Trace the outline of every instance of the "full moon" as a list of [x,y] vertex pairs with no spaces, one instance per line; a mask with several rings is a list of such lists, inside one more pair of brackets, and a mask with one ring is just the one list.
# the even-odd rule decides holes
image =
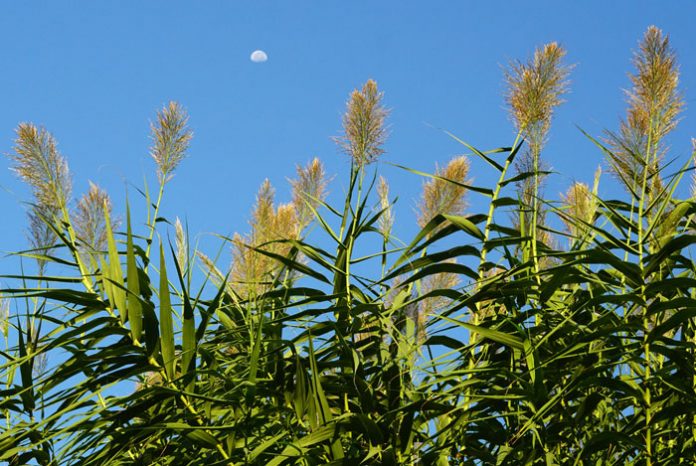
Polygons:
[[250,57],[251,61],[255,63],[259,63],[266,62],[268,58],[267,54],[262,50],[256,50],[251,53]]

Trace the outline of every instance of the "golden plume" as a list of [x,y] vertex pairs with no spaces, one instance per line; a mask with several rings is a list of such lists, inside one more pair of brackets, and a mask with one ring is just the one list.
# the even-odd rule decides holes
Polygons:
[[592,225],[598,207],[595,195],[587,184],[580,182],[575,182],[562,197],[562,201],[565,207],[565,212],[562,219],[571,236],[571,240],[581,239],[588,232],[589,228],[588,224]]
[[546,141],[555,109],[563,102],[562,97],[568,90],[568,77],[571,67],[562,64],[567,51],[554,42],[536,49],[532,58],[527,63],[515,62],[511,64],[505,74],[508,89],[506,98],[512,120],[517,130],[526,140],[528,145],[516,163],[517,174],[527,173],[531,175],[517,183],[518,195],[522,206],[519,220],[514,220],[518,227],[524,226],[528,231],[535,231],[536,238],[546,244],[551,238],[547,231],[539,227],[544,224],[545,213],[538,202],[544,175],[539,173],[543,166],[540,155]]
[[346,112],[343,117],[343,136],[336,139],[338,143],[357,165],[361,167],[378,159],[384,152],[383,145],[387,136],[385,122],[388,112],[382,104],[383,93],[378,91],[376,81],[369,79],[360,90],[355,89],[348,100]]
[[676,55],[670,46],[668,36],[655,26],[649,26],[633,58],[635,73],[629,75],[632,88],[626,91],[628,107],[626,119],[622,120],[617,133],[607,132],[606,140],[611,150],[607,157],[612,171],[631,193],[638,195],[641,191],[644,177],[648,182],[646,188],[651,198],[661,191],[662,181],[660,176],[661,162],[665,149],[663,138],[677,126],[679,114],[684,106],[682,95],[678,89],[679,73]]
[[460,215],[466,207],[466,202],[465,198],[466,188],[460,185],[466,183],[469,170],[469,160],[464,156],[459,156],[452,159],[444,168],[436,167],[435,177],[424,183],[419,208],[418,224],[423,227],[435,217],[440,214]]
[[251,229],[250,233],[245,237],[235,233],[232,241],[233,245],[233,263],[231,273],[231,282],[236,285],[244,285],[248,288],[246,293],[239,293],[249,298],[258,295],[268,290],[268,285],[275,279],[282,266],[279,262],[255,250],[261,249],[280,256],[286,256],[290,253],[291,245],[276,241],[286,239],[299,239],[301,229],[294,203],[281,204],[276,208],[274,204],[275,191],[269,181],[265,179],[257,195],[256,202],[250,223]]
[[312,221],[314,216],[312,210],[316,208],[321,201],[323,201],[327,194],[327,188],[328,182],[322,162],[316,157],[304,167],[299,165],[296,167],[297,179],[290,180],[292,191],[292,199],[301,229],[307,226]]
[[517,130],[521,132],[528,142],[532,151],[538,153],[545,142],[555,108],[563,102],[561,96],[567,92],[570,67],[563,65],[562,60],[566,54],[565,50],[553,41],[536,50],[531,60],[527,63],[513,62],[505,72],[505,77],[507,84],[507,93],[506,98],[510,113]]

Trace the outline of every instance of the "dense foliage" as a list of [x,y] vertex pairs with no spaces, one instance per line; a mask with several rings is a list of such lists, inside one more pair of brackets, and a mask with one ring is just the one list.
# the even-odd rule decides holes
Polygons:
[[[147,194],[146,229],[135,232],[130,210],[117,223],[107,194],[95,185],[78,202],[72,202],[70,175],[50,133],[31,124],[20,124],[11,163],[35,195],[29,210],[32,248],[21,255],[37,261],[37,272],[4,277],[17,285],[3,291],[5,348],[0,366],[5,427],[0,434],[0,460],[11,465],[273,465],[292,464],[467,465],[694,464],[696,460],[696,269],[691,258],[696,203],[677,197],[677,187],[693,162],[669,160],[665,136],[676,126],[682,106],[675,56],[662,32],[651,26],[635,55],[627,115],[617,130],[589,140],[604,154],[616,181],[626,188],[623,199],[601,199],[598,194],[599,172],[593,184],[575,183],[559,202],[543,197],[543,180],[550,173],[541,157],[555,107],[562,103],[570,67],[563,64],[565,51],[555,43],[539,48],[528,62],[512,63],[506,72],[507,102],[518,136],[507,146],[483,152],[461,141],[470,155],[455,158],[425,178],[418,219],[420,231],[406,246],[394,241],[395,225],[388,183],[375,172],[385,139],[387,112],[373,80],[350,95],[338,144],[352,160],[345,201],[336,207],[326,203],[327,179],[319,159],[298,168],[291,203],[277,205],[270,182],[260,187],[248,234],[223,239],[233,258],[231,268],[190,247],[184,226],[158,217],[166,186],[186,153],[191,136],[184,110],[174,102],[160,111],[153,125],[152,155],[158,167],[159,190],[156,199]],[[472,186],[468,180],[470,157],[483,159],[499,180],[495,186]],[[466,195],[486,195],[489,207],[484,213],[467,213]]]

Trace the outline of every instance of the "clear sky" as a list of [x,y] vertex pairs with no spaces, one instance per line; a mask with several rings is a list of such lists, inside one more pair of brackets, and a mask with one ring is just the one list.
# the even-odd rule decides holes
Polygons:
[[[192,233],[244,231],[257,186],[267,177],[279,188],[279,201],[289,201],[285,178],[293,174],[295,164],[319,155],[335,178],[331,191],[340,197],[349,164],[330,139],[340,133],[340,119],[349,91],[373,77],[385,93],[385,104],[391,108],[391,135],[384,160],[427,171],[465,150],[435,128],[446,128],[473,144],[487,149],[512,143],[513,132],[504,108],[501,66],[513,59],[526,59],[539,44],[558,40],[568,51],[567,62],[575,64],[570,95],[556,116],[545,158],[559,173],[548,182],[547,195],[556,197],[574,179],[589,181],[602,156],[578,131],[576,124],[595,134],[615,127],[625,108],[621,88],[627,88],[631,54],[648,25],[654,24],[668,32],[680,59],[687,109],[681,125],[671,138],[674,156],[687,157],[696,127],[689,115],[696,98],[696,33],[693,28],[696,3],[688,1],[527,1],[523,2],[423,1],[145,1],[92,2],[84,1],[0,2],[0,153],[11,152],[14,128],[24,120],[43,125],[55,135],[73,173],[76,197],[87,189],[89,179],[108,189],[122,213],[127,181],[140,188],[144,175],[155,186],[154,164],[148,155],[149,122],[157,109],[170,100],[178,100],[188,109],[195,136],[188,159],[182,163],[166,194],[164,216],[188,218]],[[0,224],[0,252],[26,247],[23,200],[29,200],[28,192],[7,169],[9,161],[0,159],[0,203],[4,217]],[[416,225],[411,214],[419,194],[421,179],[385,164],[381,167],[401,201],[396,217],[402,231],[413,231]],[[472,176],[479,185],[490,183],[489,170],[475,163]],[[256,48],[267,52],[268,62],[254,64],[249,57]],[[610,193],[613,182],[607,175],[602,190]],[[2,259],[0,273],[16,272]],[[137,192],[130,186],[130,197],[137,200]]]

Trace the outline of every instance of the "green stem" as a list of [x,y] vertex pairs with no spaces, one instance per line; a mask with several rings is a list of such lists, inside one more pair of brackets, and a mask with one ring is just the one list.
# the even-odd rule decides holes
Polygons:
[[[146,252],[145,256],[149,259],[152,242],[156,228],[156,222],[157,220],[161,202],[163,197],[163,194],[165,183],[163,180],[160,184],[158,195],[155,205],[154,214],[152,218],[148,218],[148,225],[150,230],[147,242]],[[149,265],[149,260],[145,267],[145,272],[147,273]],[[148,207],[148,217],[150,210],[149,205]]]
[[[488,252],[487,243],[490,237],[491,229],[493,223],[493,219],[495,211],[495,204],[499,197],[503,187],[506,178],[507,172],[513,161],[512,157],[508,157],[504,165],[497,183],[492,195],[484,229],[484,235],[478,270],[479,283],[484,279],[484,271],[483,267],[486,261]],[[514,151],[518,144],[521,137],[521,132],[519,132],[513,144],[512,149]],[[474,318],[474,324],[478,324],[478,315],[480,311],[480,303],[476,303],[477,312]],[[471,342],[471,333],[470,335],[470,344]]]
[[[646,466],[652,466],[652,458],[653,454],[652,441],[652,430],[651,426],[652,416],[651,398],[650,385],[651,369],[650,346],[647,331],[649,324],[649,319],[647,306],[645,306],[643,312],[643,346],[644,360],[645,364],[643,382],[644,384],[643,393],[645,408],[645,426],[646,430],[645,437]],[[645,296],[644,257],[644,222],[643,218],[646,214],[644,208],[647,200],[647,186],[648,174],[652,158],[651,154],[652,150],[653,140],[652,121],[649,133],[646,149],[645,162],[641,190],[641,197],[638,204],[637,232],[638,238],[638,260],[641,273],[641,296]],[[657,158],[657,152],[654,157]]]
[[[537,247],[538,235],[537,224],[538,226],[539,201],[539,159],[540,155],[539,148],[533,148],[534,178],[532,206],[532,223],[530,227],[532,239],[531,245],[532,257],[534,269],[534,274],[537,285],[537,292],[540,292],[541,285],[540,272],[540,267]],[[536,317],[538,326],[540,317],[537,313]]]

